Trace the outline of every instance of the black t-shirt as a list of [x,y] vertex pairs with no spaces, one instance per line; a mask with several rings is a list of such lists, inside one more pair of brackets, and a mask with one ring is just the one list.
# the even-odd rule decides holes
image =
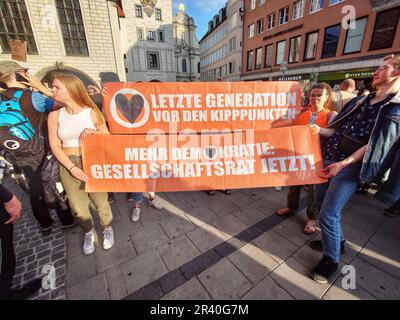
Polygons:
[[383,100],[372,105],[370,102],[375,97],[375,93],[371,93],[366,99],[362,105],[349,117],[343,120],[335,133],[330,137],[326,139],[322,149],[323,157],[328,160],[339,161],[343,160],[348,157],[340,151],[339,146],[345,134],[358,140],[363,141],[367,144],[373,129],[381,106],[391,100],[394,95],[390,95]]

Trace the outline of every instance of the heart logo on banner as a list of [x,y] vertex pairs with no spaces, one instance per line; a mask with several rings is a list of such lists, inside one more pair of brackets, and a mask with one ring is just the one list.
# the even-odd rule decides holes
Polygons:
[[144,106],[144,100],[141,95],[136,94],[132,96],[130,100],[123,94],[120,93],[115,96],[115,101],[117,108],[130,123],[133,124],[136,120],[142,111]]

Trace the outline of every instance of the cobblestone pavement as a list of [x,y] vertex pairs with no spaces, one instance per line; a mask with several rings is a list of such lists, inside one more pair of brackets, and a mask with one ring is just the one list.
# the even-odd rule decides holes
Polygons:
[[36,278],[42,277],[50,274],[50,267],[55,267],[55,289],[50,289],[46,290],[42,288],[32,299],[34,300],[65,299],[66,260],[66,247],[64,234],[60,227],[56,213],[54,219],[56,222],[52,231],[48,236],[43,236],[39,226],[34,217],[31,209],[28,195],[21,190],[17,185],[6,179],[5,184],[9,190],[13,192],[23,204],[23,209],[20,218],[14,226],[14,240],[17,263],[16,268],[16,272],[13,281],[14,285],[17,287]]
[[[286,190],[276,191],[272,188],[233,190],[231,196],[218,192],[213,197],[201,191],[157,194],[165,206],[165,210],[156,210],[143,203],[140,222],[134,223],[129,220],[133,205],[125,201],[125,194],[116,194],[116,202],[112,205],[114,216],[113,228],[115,232],[116,244],[111,250],[105,252],[99,244],[94,255],[86,256],[82,254],[83,232],[78,228],[65,232],[67,243],[67,264],[66,299],[284,299],[400,299],[400,217],[388,218],[380,212],[386,206],[369,196],[354,195],[345,208],[343,218],[343,228],[347,241],[347,249],[341,260],[336,277],[329,284],[319,284],[310,279],[309,270],[319,262],[321,254],[308,248],[308,241],[320,238],[320,234],[309,236],[303,234],[302,229],[306,218],[304,208],[291,217],[278,217],[273,213],[286,202]],[[345,265],[352,265],[355,269],[355,289],[344,289],[342,285],[343,276],[340,272]],[[97,228],[98,235],[101,242],[101,229]]]

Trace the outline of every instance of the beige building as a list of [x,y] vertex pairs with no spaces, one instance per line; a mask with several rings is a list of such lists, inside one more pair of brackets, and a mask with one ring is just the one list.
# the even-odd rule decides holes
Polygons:
[[242,58],[242,33],[243,23],[242,18],[243,12],[243,0],[229,0],[224,8],[220,9],[218,15],[215,15],[212,20],[208,22],[208,31],[200,41],[200,68],[202,81],[240,81]]
[[78,75],[86,84],[111,81],[125,81],[125,71],[120,42],[118,16],[122,14],[118,7],[118,1],[90,0],[2,0],[0,8],[0,60],[11,60],[11,39],[27,40],[27,61],[20,63],[30,68],[31,73],[42,79],[48,77],[52,71],[62,70]]
[[125,63],[127,81],[142,81],[146,82],[153,81],[172,82],[176,81],[175,50],[172,25],[172,0],[122,0],[122,6],[125,18],[120,20],[121,30],[121,40]]
[[185,82],[200,81],[200,46],[196,34],[196,26],[193,17],[191,17],[185,12],[185,8],[183,4],[179,4],[179,12],[173,17],[173,28],[175,44],[176,74],[176,82]]

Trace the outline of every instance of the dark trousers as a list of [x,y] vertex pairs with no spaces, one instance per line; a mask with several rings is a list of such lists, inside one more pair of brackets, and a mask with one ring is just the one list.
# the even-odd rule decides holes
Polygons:
[[[34,171],[28,167],[24,167],[23,171],[25,175],[28,180],[29,188],[28,192],[33,213],[36,219],[42,227],[46,228],[50,226],[53,222],[49,210],[48,206],[44,200],[44,191],[40,173],[40,171]],[[66,207],[59,202],[55,204],[55,208],[62,225],[69,225],[73,223],[74,219],[70,211],[69,207]]]
[[2,294],[6,294],[11,287],[16,265],[16,259],[14,250],[13,239],[13,224],[5,224],[3,223],[9,219],[9,215],[5,211],[3,206],[1,206],[0,211],[0,228],[1,250],[1,263],[0,286],[0,297]]
[[[298,209],[300,200],[301,191],[303,187],[304,186],[298,185],[300,186],[290,186],[289,189],[287,199],[287,207],[291,209],[292,210],[294,210]],[[308,185],[308,190],[307,213],[307,217],[311,220],[316,220],[318,217],[318,210],[316,206],[315,200],[315,196],[314,185]]]

